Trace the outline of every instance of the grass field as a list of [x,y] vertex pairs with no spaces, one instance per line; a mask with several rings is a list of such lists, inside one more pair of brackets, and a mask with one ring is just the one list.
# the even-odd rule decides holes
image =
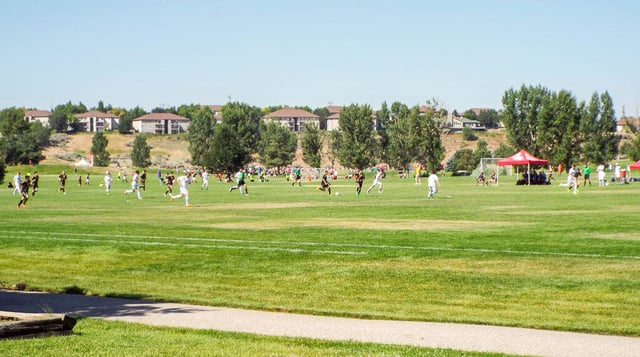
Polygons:
[[[338,197],[315,191],[316,182],[293,187],[280,177],[265,183],[249,183],[250,196],[227,192],[230,185],[211,180],[209,191],[201,191],[199,183],[190,186],[192,208],[184,207],[184,200],[170,203],[152,169],[142,201],[122,193],[129,185],[116,181],[110,196],[98,184],[101,175],[93,174],[91,186],[78,187],[74,175],[69,175],[68,195],[57,193],[56,168],[42,168],[41,191],[29,201],[26,209],[16,209],[17,199],[5,185],[0,200],[0,287],[10,287],[20,282],[32,290],[79,291],[89,294],[349,317],[474,323],[640,336],[640,235],[637,228],[640,205],[640,184],[585,187],[575,196],[558,186],[567,176],[559,177],[555,185],[526,187],[513,185],[514,177],[503,177],[499,187],[476,187],[472,177],[445,177],[436,199],[426,200],[426,179],[422,186],[387,175],[384,192],[354,196],[354,182],[340,179],[331,186]],[[14,175],[15,168],[8,168],[6,182]],[[372,183],[370,173],[364,185]]]

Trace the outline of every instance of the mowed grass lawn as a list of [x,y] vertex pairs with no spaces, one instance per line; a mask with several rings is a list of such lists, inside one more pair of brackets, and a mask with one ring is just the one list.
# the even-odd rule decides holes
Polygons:
[[[355,197],[353,181],[341,179],[333,183],[334,197],[315,190],[316,182],[293,187],[281,177],[264,183],[249,183],[249,196],[227,191],[231,185],[212,179],[208,191],[201,191],[199,182],[190,186],[192,207],[185,207],[183,199],[170,203],[152,169],[142,201],[122,193],[130,185],[115,181],[110,196],[98,184],[103,177],[94,173],[91,185],[78,187],[76,177],[70,173],[66,196],[57,192],[57,175],[42,168],[41,191],[29,200],[27,209],[15,209],[18,200],[4,184],[0,198],[0,286],[7,288],[22,282],[29,290],[80,291],[90,294],[325,315],[367,318],[474,323],[640,336],[640,235],[637,228],[640,211],[640,184],[585,187],[575,196],[558,186],[567,176],[560,176],[552,186],[515,187],[513,177],[503,177],[499,187],[476,187],[473,177],[445,177],[436,199],[426,200],[426,178],[421,186],[388,174],[382,195],[374,192]],[[10,180],[16,169],[8,169],[6,181]],[[369,174],[364,186],[370,184],[373,174]]]

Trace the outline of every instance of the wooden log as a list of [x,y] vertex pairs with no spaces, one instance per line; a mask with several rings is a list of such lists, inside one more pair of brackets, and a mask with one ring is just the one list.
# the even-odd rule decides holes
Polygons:
[[32,314],[12,313],[0,312],[0,316],[16,319],[0,323],[0,339],[37,337],[44,336],[59,335],[70,334],[77,321],[70,316],[57,314]]

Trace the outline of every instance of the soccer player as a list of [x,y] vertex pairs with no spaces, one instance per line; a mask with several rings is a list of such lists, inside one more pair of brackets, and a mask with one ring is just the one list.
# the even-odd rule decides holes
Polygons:
[[354,178],[357,186],[356,189],[356,196],[360,197],[359,196],[361,192],[364,180],[365,180],[365,176],[362,170],[359,170],[356,174]]
[[208,179],[209,175],[206,169],[203,169],[202,174],[201,172],[202,181],[201,190],[208,190],[208,186],[209,182]]
[[21,178],[22,180],[19,170],[13,178],[13,182],[12,183],[14,188],[13,193],[13,195],[20,194],[21,186]]
[[172,202],[176,199],[178,198],[185,197],[185,207],[189,207],[193,206],[189,203],[189,197],[188,186],[191,182],[191,173],[187,171],[184,175],[179,176],[177,180],[178,180],[180,190],[180,194],[174,196],[170,196],[170,202]]
[[35,196],[38,191],[39,187],[39,176],[37,171],[36,170],[31,178],[32,195]]
[[428,184],[429,190],[427,198],[433,198],[434,195],[438,192],[438,188],[440,185],[439,179],[435,169],[434,171],[433,169],[428,179]]
[[28,193],[31,183],[29,175],[25,175],[24,180],[20,185],[20,189],[21,199],[18,204],[17,207],[19,210],[22,206],[22,208],[26,208],[26,203],[29,197]]
[[142,199],[140,191],[139,181],[139,177],[140,175],[139,170],[137,170],[133,173],[131,183],[131,189],[127,190],[125,190],[124,194],[126,195],[130,193],[136,192],[137,196],[137,197],[140,201]]
[[67,176],[64,169],[58,177],[60,184],[59,192],[61,192],[64,194],[66,194],[65,188],[67,177]]
[[331,191],[330,184],[328,181],[328,172],[326,169],[323,174],[320,186],[318,186],[318,190],[323,191],[327,190],[329,195],[331,195]]
[[382,168],[378,168],[378,170],[374,178],[374,180],[370,187],[367,190],[367,194],[371,191],[374,186],[378,185],[378,193],[382,193],[383,192],[383,188],[382,179],[384,176],[384,171]]
[[105,189],[107,194],[110,194],[111,184],[113,180],[113,179],[109,171],[106,171],[104,178],[104,183]]
[[175,177],[172,171],[169,171],[166,176],[165,178],[165,182],[167,186],[167,190],[165,191],[164,196],[167,196],[167,194],[172,194],[174,181],[175,181]]
[[[236,180],[236,185],[232,186],[229,190],[229,192],[231,192],[236,189],[240,189],[239,190],[242,195],[244,193],[248,195],[248,190],[246,186],[246,182],[245,180],[246,174],[244,168],[242,168],[235,174]],[[244,191],[243,193],[243,189],[244,187]]]

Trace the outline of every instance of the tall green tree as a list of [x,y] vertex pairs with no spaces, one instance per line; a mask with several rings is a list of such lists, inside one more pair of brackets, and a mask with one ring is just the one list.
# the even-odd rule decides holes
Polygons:
[[208,106],[203,107],[199,107],[192,115],[188,129],[187,135],[189,140],[189,151],[191,155],[191,162],[196,165],[204,165],[207,153],[211,150],[211,140],[213,136],[215,121],[214,115]]
[[541,86],[535,87],[531,86],[527,87],[523,85],[519,90],[510,89],[505,92],[502,99],[503,107],[503,120],[509,143],[514,147],[527,149],[535,155],[540,155],[537,145],[538,143],[537,137],[541,132],[538,128],[538,115],[541,109],[544,99],[549,96],[549,91]]
[[600,149],[601,156],[597,157],[595,161],[604,162],[609,161],[616,157],[620,140],[620,136],[616,132],[616,121],[613,101],[609,93],[606,91],[601,95],[602,111],[598,121],[597,130],[599,134],[597,136],[598,142],[598,146]]
[[151,165],[150,157],[150,153],[151,147],[147,144],[146,135],[142,134],[138,134],[134,140],[133,149],[132,148],[131,158],[133,166],[145,168]]
[[379,124],[379,129],[377,132],[377,139],[378,143],[379,151],[377,155],[381,161],[390,163],[392,161],[389,154],[390,138],[389,134],[388,129],[391,124],[391,113],[385,100],[381,105],[381,109],[376,112],[376,116],[378,120]]
[[142,108],[138,106],[132,109],[127,111],[121,118],[119,123],[118,128],[119,133],[124,134],[129,134],[133,131],[133,126],[132,124],[134,119],[138,118],[147,114],[147,112]]
[[24,164],[33,163],[37,163],[44,158],[42,154],[42,148],[48,144],[49,136],[49,130],[43,126],[40,122],[29,123],[24,120],[25,111],[21,108],[11,107],[0,111],[0,157],[3,157],[5,162],[12,165],[20,163]]
[[258,144],[260,140],[260,134],[263,130],[265,124],[262,119],[262,113],[260,108],[237,102],[231,102],[222,106],[221,110],[222,116],[222,123],[226,125],[234,133],[234,137],[237,138],[236,146],[240,147],[245,153],[244,155],[246,162],[241,163],[243,167],[249,161],[251,155],[258,152]]
[[500,115],[496,110],[492,109],[483,110],[478,114],[477,119],[482,125],[489,129],[498,128],[500,124]]
[[[441,124],[444,118],[447,114],[446,110],[439,108],[437,103],[434,100],[430,110],[423,114],[415,117],[414,134],[411,138],[411,146],[414,148],[416,161],[421,162],[428,171],[435,170],[439,170],[442,165],[445,153],[445,149],[441,140]],[[414,111],[418,110],[417,106]]]
[[240,139],[236,131],[232,126],[223,122],[222,124],[215,126],[213,138],[210,151],[207,154],[205,160],[205,166],[217,171],[227,171],[232,172],[242,167],[249,161],[250,157],[245,149],[240,144]]
[[476,165],[477,166],[482,158],[489,158],[493,157],[491,152],[488,148],[488,143],[484,140],[480,139],[482,140],[478,140],[476,151],[475,149],[473,153],[474,159],[474,161]]
[[340,129],[339,133],[340,137],[338,145],[335,145],[338,149],[336,156],[343,166],[360,169],[368,167],[375,163],[375,153],[377,150],[377,145],[372,127],[372,111],[369,105],[361,105],[353,104],[343,108],[340,114],[339,123]]
[[108,166],[110,162],[110,153],[106,149],[108,145],[108,140],[103,132],[97,132],[94,136],[92,140],[92,144],[91,151],[94,156],[94,166],[104,167]]
[[325,107],[319,107],[321,108],[316,108],[313,112],[313,114],[315,114],[319,116],[319,129],[322,130],[326,130],[326,119],[330,114],[329,110]]
[[[386,155],[388,163],[393,167],[407,169],[416,156],[409,139],[412,134],[413,125],[419,115],[417,111],[410,111],[406,105],[398,102],[392,104],[391,112],[387,112],[388,118],[386,121],[386,133],[389,141],[387,146]],[[383,110],[384,115],[384,105]]]
[[272,167],[285,166],[290,164],[294,158],[297,147],[297,140],[296,135],[286,128],[276,123],[270,122],[266,126],[262,135],[262,139],[260,143],[260,155],[262,163],[268,167]]
[[303,155],[304,161],[312,167],[318,168],[321,164],[322,156],[323,143],[322,136],[319,129],[316,125],[309,123],[304,123],[304,129],[301,140],[301,144]]
[[573,163],[580,161],[580,136],[579,132],[581,109],[578,107],[576,99],[567,90],[562,90],[557,93],[550,93],[543,99],[539,114],[539,118],[537,128],[539,132],[536,138],[537,142],[535,146],[537,150],[534,154],[550,160],[557,165],[561,163],[566,167]]

